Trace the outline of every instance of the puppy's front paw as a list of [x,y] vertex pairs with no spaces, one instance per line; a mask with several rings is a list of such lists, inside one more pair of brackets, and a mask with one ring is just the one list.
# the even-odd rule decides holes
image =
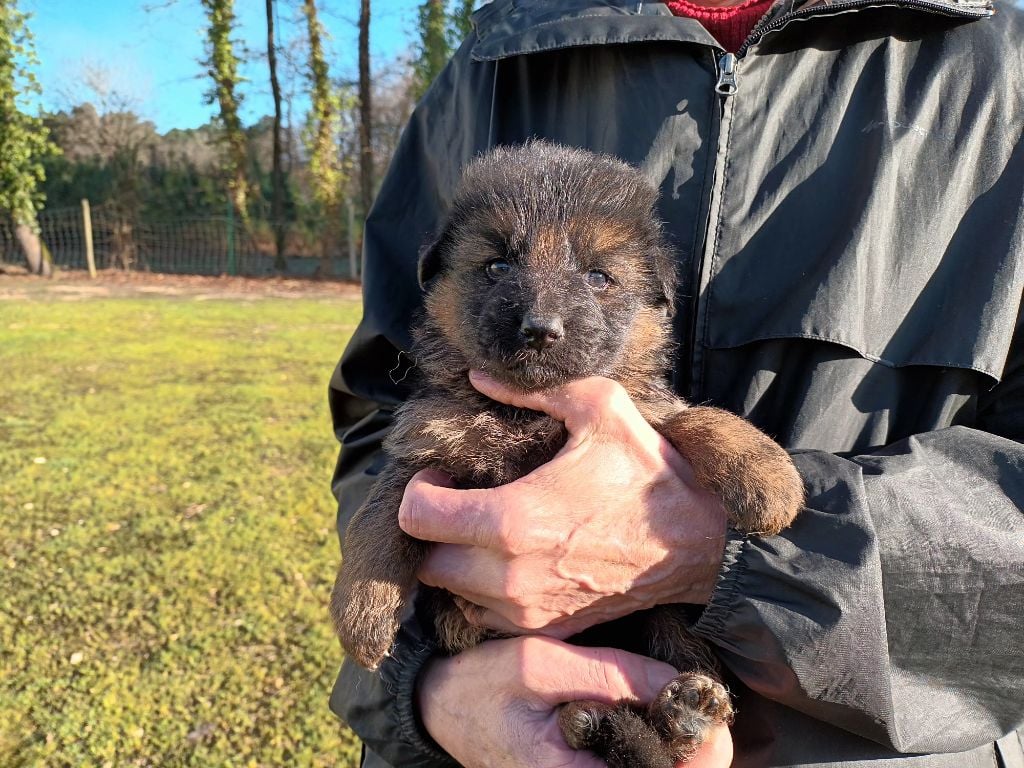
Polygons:
[[698,483],[718,496],[724,505],[734,526],[743,532],[767,535],[777,534],[791,523],[802,507],[804,496],[803,482],[790,457],[782,447],[744,419],[718,408],[703,406],[693,406],[676,413],[662,425],[661,431],[692,466]]
[[347,655],[365,668],[375,670],[391,650],[399,627],[398,618],[404,604],[403,590],[396,584],[378,581],[359,581],[349,582],[340,573],[331,596],[331,614],[336,631]]
[[649,706],[648,715],[650,722],[669,746],[674,760],[685,761],[690,759],[716,726],[732,724],[733,710],[730,695],[722,684],[709,676],[692,672],[681,674],[669,683]]

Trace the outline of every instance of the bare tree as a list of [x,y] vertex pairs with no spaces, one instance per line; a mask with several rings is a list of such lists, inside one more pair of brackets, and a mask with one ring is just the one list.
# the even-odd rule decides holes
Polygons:
[[369,0],[361,0],[359,27],[359,52],[358,57],[359,87],[358,92],[360,115],[359,129],[360,143],[360,188],[362,209],[364,216],[368,214],[374,195],[375,177],[374,179],[373,120],[370,60],[369,51],[369,34],[371,10]]
[[274,0],[266,0],[267,38],[267,50],[269,74],[274,104],[273,139],[272,160],[272,190],[271,213],[275,235],[275,269],[282,270],[286,268],[286,262],[284,256],[285,234],[284,211],[284,181],[281,163],[281,132],[282,116],[281,91],[277,75],[276,48],[274,28]]
[[60,93],[62,101],[70,103],[85,96],[88,100],[48,118],[54,137],[71,163],[95,162],[103,165],[111,180],[109,202],[113,209],[111,262],[124,269],[131,269],[137,260],[137,250],[135,226],[142,203],[143,170],[154,161],[160,139],[154,123],[140,118],[136,113],[142,99],[129,91],[131,85],[118,79],[117,73],[95,62],[85,61],[78,66],[79,76]]
[[313,197],[319,207],[323,222],[322,255],[319,273],[323,277],[331,274],[331,259],[339,243],[341,202],[346,175],[339,152],[339,141],[342,107],[338,90],[332,86],[322,43],[323,29],[317,15],[315,0],[304,0],[303,11],[306,17],[309,42],[309,77],[311,89],[311,110],[305,131],[309,153],[309,170],[312,182]]

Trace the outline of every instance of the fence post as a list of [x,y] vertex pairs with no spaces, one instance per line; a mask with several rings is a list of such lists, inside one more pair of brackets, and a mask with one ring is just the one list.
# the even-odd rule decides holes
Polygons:
[[236,275],[236,262],[234,230],[234,211],[232,202],[229,196],[228,202],[227,219],[227,264],[228,274],[232,276]]
[[90,276],[94,280],[97,276],[95,261],[90,203],[87,199],[82,199],[81,201],[87,265]]

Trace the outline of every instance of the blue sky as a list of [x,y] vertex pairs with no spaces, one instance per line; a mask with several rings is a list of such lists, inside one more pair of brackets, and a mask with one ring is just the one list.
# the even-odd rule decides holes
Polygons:
[[[43,90],[41,105],[48,110],[62,109],[90,98],[82,73],[87,68],[103,70],[114,89],[130,98],[139,116],[154,121],[161,132],[174,128],[196,127],[208,121],[216,109],[202,103],[209,81],[198,61],[203,57],[204,15],[197,0],[20,0],[19,7],[33,15],[29,22],[41,63],[36,72]],[[265,55],[265,0],[235,0],[239,26],[233,37],[253,49],[253,60],[242,69],[249,82],[244,84],[243,120],[247,123],[273,111]],[[330,37],[326,44],[332,76],[354,78],[356,69],[358,0],[318,0],[317,4]],[[378,66],[408,50],[415,25],[416,3],[393,0],[373,0],[371,51]],[[278,0],[278,44],[303,33],[298,0]],[[296,109],[306,109],[297,101]]]

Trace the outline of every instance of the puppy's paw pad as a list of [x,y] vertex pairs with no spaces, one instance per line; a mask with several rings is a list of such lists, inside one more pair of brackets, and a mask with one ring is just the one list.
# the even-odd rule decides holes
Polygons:
[[708,676],[695,673],[684,673],[668,683],[652,703],[648,712],[651,723],[666,742],[670,744],[676,759],[683,760],[689,759],[707,738],[715,726],[732,724],[733,708],[728,691],[720,682]]

